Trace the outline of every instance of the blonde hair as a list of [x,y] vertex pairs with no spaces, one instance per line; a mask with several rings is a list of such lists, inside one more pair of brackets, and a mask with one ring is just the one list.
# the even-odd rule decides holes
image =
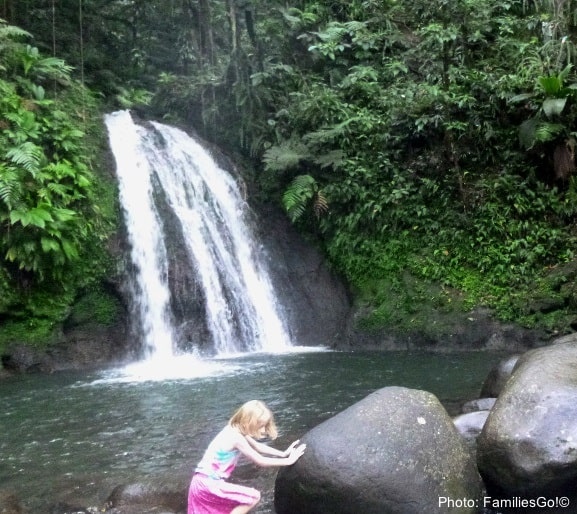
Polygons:
[[248,435],[252,437],[259,437],[259,428],[264,427],[266,433],[269,438],[275,439],[278,434],[276,425],[274,421],[274,416],[270,410],[262,401],[256,400],[251,400],[242,405],[233,415],[228,422],[232,427],[236,428],[244,435]]

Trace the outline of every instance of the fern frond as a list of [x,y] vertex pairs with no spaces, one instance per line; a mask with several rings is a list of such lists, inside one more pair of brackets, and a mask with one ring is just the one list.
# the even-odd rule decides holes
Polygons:
[[345,153],[341,150],[333,150],[325,154],[315,157],[314,162],[319,165],[323,168],[329,167],[329,166],[336,170],[340,168],[344,164],[345,160]]
[[0,165],[0,199],[10,210],[20,202],[22,196],[20,174],[15,170],[11,168],[6,168]]
[[295,168],[299,165],[301,161],[311,158],[310,150],[304,143],[291,140],[284,141],[279,145],[273,146],[266,151],[263,156],[263,161],[267,170],[272,171],[283,171]]
[[565,125],[553,123],[543,121],[537,118],[532,118],[525,121],[519,126],[519,139],[521,146],[527,150],[531,149],[536,143],[543,143],[554,140],[555,138],[565,130]]
[[308,133],[303,137],[305,141],[314,145],[321,144],[334,141],[337,138],[347,133],[347,128],[350,123],[357,121],[360,117],[352,117],[336,125],[322,128],[316,131]]
[[15,40],[29,38],[34,37],[30,33],[16,26],[10,25],[4,20],[0,19],[0,41],[9,40]]
[[41,147],[38,146],[31,142],[27,141],[19,146],[11,149],[7,152],[6,157],[14,164],[23,167],[25,170],[34,175],[39,170],[40,164],[44,158],[44,153]]
[[328,201],[323,192],[320,189],[316,194],[314,199],[313,206],[313,210],[317,218],[319,218],[323,215],[329,210],[329,206]]
[[541,143],[550,141],[554,140],[557,136],[565,130],[565,126],[561,124],[547,123],[544,122],[538,125],[535,133],[536,141]]
[[282,201],[285,209],[289,217],[293,222],[302,217],[311,200],[315,197],[318,187],[316,180],[311,175],[299,175],[293,179],[283,195]]

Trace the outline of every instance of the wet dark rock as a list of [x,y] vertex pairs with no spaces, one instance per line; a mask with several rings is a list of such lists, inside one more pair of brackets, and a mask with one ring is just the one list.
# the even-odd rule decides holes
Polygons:
[[119,507],[106,510],[106,514],[185,514],[187,510],[176,511],[168,510],[164,507],[145,507],[137,505]]
[[94,514],[99,511],[96,508],[90,509],[78,506],[70,505],[66,503],[59,502],[48,507],[47,514]]
[[93,327],[85,330],[76,329],[65,336],[58,342],[47,346],[43,348],[30,346],[25,344],[11,344],[6,347],[0,356],[3,368],[8,372],[45,373],[64,370],[94,369],[114,365],[126,360],[129,356],[128,350],[126,346],[126,334],[120,327],[98,328]]
[[164,483],[161,481],[151,481],[149,482],[142,482],[117,486],[112,492],[107,500],[107,504],[116,510],[112,511],[118,514],[130,514],[138,512],[141,514],[180,513],[186,511],[188,483]]
[[[478,499],[482,496],[483,486],[473,458],[454,426],[451,419],[436,397],[428,392],[398,387],[388,387],[379,390],[311,430],[301,439],[308,445],[305,454],[295,465],[280,469],[275,484],[275,509],[278,514],[381,514],[389,513],[412,514],[452,512],[450,508],[440,505],[439,497]],[[475,512],[474,509],[460,508],[459,513]]]
[[326,260],[318,250],[298,233],[285,214],[269,206],[256,206],[259,213],[259,238],[268,257],[271,276],[281,303],[285,308],[286,325],[290,327],[292,343],[308,346],[338,346],[344,341],[348,317],[351,309],[351,299],[344,282],[331,271]]
[[540,331],[526,329],[511,323],[504,323],[494,318],[490,310],[481,308],[466,313],[458,309],[446,311],[423,307],[410,315],[419,320],[427,320],[413,331],[406,328],[400,330],[392,323],[377,329],[364,327],[362,322],[370,313],[362,306],[355,306],[349,314],[346,337],[341,344],[342,349],[366,348],[380,350],[468,351],[496,351],[521,352],[545,345],[547,337]]

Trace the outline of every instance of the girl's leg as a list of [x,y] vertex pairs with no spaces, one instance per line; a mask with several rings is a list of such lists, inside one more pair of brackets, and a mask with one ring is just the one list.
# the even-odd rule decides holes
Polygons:
[[259,500],[258,500],[253,503],[254,504],[246,505],[241,505],[236,507],[232,510],[230,514],[245,514],[249,512],[251,510],[257,505]]

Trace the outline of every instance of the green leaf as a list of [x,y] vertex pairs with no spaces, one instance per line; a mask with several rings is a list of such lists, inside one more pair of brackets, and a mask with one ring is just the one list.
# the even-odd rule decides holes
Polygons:
[[337,169],[341,168],[345,161],[345,153],[341,150],[333,150],[325,154],[315,157],[314,162],[319,165],[323,168],[330,167]]
[[54,214],[59,221],[66,222],[74,219],[77,217],[77,213],[74,211],[69,209],[61,208],[56,208],[58,209],[54,209]]
[[560,115],[564,108],[568,99],[566,98],[549,98],[544,100],[542,107],[544,112],[546,116],[550,118],[554,116]]
[[60,251],[60,247],[59,242],[54,239],[45,237],[41,237],[41,246],[43,251],[47,253],[51,251],[59,252]]
[[537,142],[546,142],[554,140],[555,138],[565,130],[565,126],[561,124],[547,123],[543,122],[537,126],[537,129],[535,134]]
[[29,223],[33,225],[41,228],[45,228],[47,220],[49,222],[53,221],[53,218],[49,211],[44,208],[39,206],[32,209],[28,212],[29,218]]
[[535,97],[535,93],[522,93],[524,94],[519,94],[512,97],[509,100],[510,103],[515,103],[524,101]]
[[44,157],[44,154],[42,148],[29,141],[22,143],[19,147],[10,149],[6,154],[6,157],[11,160],[11,162],[22,167],[31,173],[35,173],[38,171],[40,163]]
[[78,258],[78,251],[75,245],[71,242],[65,239],[62,239],[61,243],[64,253],[69,260],[73,260],[77,258]]
[[14,225],[19,222],[24,226],[26,226],[30,223],[30,219],[29,212],[20,210],[12,210],[10,213],[10,221],[12,225]]
[[556,76],[543,76],[538,78],[539,83],[543,89],[546,95],[555,96],[561,90],[562,86],[562,81]]

